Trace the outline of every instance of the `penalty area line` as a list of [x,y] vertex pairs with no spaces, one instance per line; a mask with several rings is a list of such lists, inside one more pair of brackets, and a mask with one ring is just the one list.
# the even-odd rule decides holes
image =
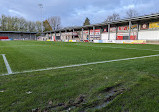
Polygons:
[[6,74],[0,75],[1,76],[9,75],[14,74],[28,73],[35,72],[46,71],[50,70],[54,70],[68,68],[78,67],[82,66],[93,65],[107,63],[116,62],[123,61],[132,60],[139,59],[148,58],[155,57],[159,57],[159,54],[155,55],[151,55],[138,57],[128,58],[121,59],[111,60],[106,61],[94,62],[86,63],[82,64],[78,64],[65,66],[58,67],[54,67],[43,69],[31,70],[20,72],[15,72],[10,74]]

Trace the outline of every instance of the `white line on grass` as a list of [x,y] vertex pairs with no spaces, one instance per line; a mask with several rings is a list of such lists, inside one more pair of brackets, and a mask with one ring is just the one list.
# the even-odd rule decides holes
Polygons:
[[[53,70],[67,68],[77,67],[91,65],[99,64],[106,63],[115,62],[124,61],[131,60],[140,59],[154,57],[158,57],[159,55],[159,54],[155,55],[151,55],[147,56],[136,57],[130,58],[120,59],[105,61],[95,62],[80,64],[70,65],[68,66],[54,67],[43,69],[31,70],[20,72],[16,72],[11,74],[16,74],[25,73],[38,72],[42,71]],[[1,76],[8,75],[12,75],[10,74],[2,74],[4,75],[0,75]]]
[[[74,44],[80,46],[85,46],[98,47],[112,48],[115,49],[124,49],[137,50],[141,50],[154,51],[158,52],[159,50],[148,49],[144,49],[132,48],[128,48],[118,47],[104,46],[98,46],[86,45]],[[13,46],[0,46],[1,47],[33,47],[36,46],[34,47],[38,46],[40,47],[41,46],[51,46],[49,45],[15,45]]]
[[7,60],[5,56],[5,54],[1,54],[3,58],[5,64],[8,72],[8,75],[13,73]]
[[7,47],[31,47],[34,46],[32,47],[36,46],[34,47],[39,46],[52,46],[50,45],[15,45],[11,46],[0,46],[0,47],[4,47],[2,48]]
[[[144,50],[149,51],[154,51],[158,52],[159,50],[149,49],[144,49],[132,48],[128,48],[118,47],[104,46],[98,46],[86,45],[74,44],[80,46],[85,46],[98,47],[103,47],[115,49],[127,49],[138,50],[142,50],[146,51]],[[0,46],[1,47],[28,47],[41,46],[51,46],[49,45],[15,45],[13,46]]]
[[105,46],[95,46],[89,45],[85,45],[75,44],[81,46],[86,46],[99,47],[111,48],[116,49],[116,48],[119,49],[124,49],[137,50],[143,50],[154,51],[158,52],[159,50],[147,49],[143,49],[133,48],[129,48],[117,47]]

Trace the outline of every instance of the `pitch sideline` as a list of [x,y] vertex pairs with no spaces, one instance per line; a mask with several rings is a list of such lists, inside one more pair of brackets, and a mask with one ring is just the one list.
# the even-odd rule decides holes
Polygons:
[[[88,46],[97,47],[101,47],[102,49],[102,47],[116,49],[124,49],[137,50],[142,50],[153,51],[158,52],[159,50],[149,49],[144,49],[132,48],[128,48],[118,47],[104,46],[96,46],[88,45],[84,45],[76,44],[77,47],[77,45],[80,46]],[[51,45],[16,45],[14,46],[0,46],[1,47],[24,47],[22,46],[26,47],[30,47],[29,46],[31,47],[36,46],[46,46],[44,47],[49,46]]]
[[8,76],[9,74],[13,74],[13,73],[7,60],[5,54],[0,54],[1,55],[2,55],[4,62],[6,66],[7,72],[8,70]]
[[119,59],[106,61],[94,62],[89,63],[79,64],[71,65],[58,67],[54,67],[43,69],[31,70],[20,72],[14,72],[10,74],[6,74],[0,75],[1,76],[3,76],[15,74],[27,73],[36,72],[45,71],[52,70],[61,69],[68,68],[77,67],[91,65],[100,64],[114,62],[124,61],[131,60],[139,59],[148,58],[155,57],[159,57],[159,54],[157,54],[155,55],[144,56],[138,57],[129,58]]

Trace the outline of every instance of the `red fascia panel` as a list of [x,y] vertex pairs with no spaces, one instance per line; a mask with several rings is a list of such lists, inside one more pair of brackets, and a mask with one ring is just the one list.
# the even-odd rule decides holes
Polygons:
[[84,42],[90,42],[88,40],[84,40]]
[[136,40],[136,36],[130,36],[130,40]]
[[117,40],[123,40],[123,36],[119,36],[118,35]]
[[0,36],[0,39],[10,39],[8,37],[4,36]]

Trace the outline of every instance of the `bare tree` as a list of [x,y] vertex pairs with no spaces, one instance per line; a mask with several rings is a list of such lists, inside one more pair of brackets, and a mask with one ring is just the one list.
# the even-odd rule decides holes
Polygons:
[[12,17],[11,20],[12,26],[11,24],[12,28],[11,26],[12,31],[18,31],[18,26],[19,18],[17,17]]
[[37,32],[41,32],[41,23],[37,21],[38,22],[28,21],[25,19],[21,17],[22,18],[8,16],[2,15],[0,18],[0,30],[3,31],[22,31]]
[[52,16],[54,17],[51,17],[47,19],[49,23],[53,30],[60,29],[61,25],[61,18],[57,16]]
[[7,17],[4,15],[2,15],[0,20],[2,21],[0,21],[1,29],[2,31],[6,31],[7,29]]
[[41,26],[41,22],[40,21],[36,21],[36,27],[35,25],[36,31],[41,32],[42,32]]
[[36,23],[35,23],[31,21],[30,21],[28,22],[27,23],[27,31],[30,32],[35,32],[36,30]]
[[115,21],[120,19],[120,15],[116,13],[111,14],[113,15],[107,17],[106,22]]
[[126,18],[128,18],[137,17],[138,15],[137,11],[134,9],[129,9],[126,13]]
[[18,31],[27,31],[28,30],[27,25],[27,21],[23,18],[18,18]]

